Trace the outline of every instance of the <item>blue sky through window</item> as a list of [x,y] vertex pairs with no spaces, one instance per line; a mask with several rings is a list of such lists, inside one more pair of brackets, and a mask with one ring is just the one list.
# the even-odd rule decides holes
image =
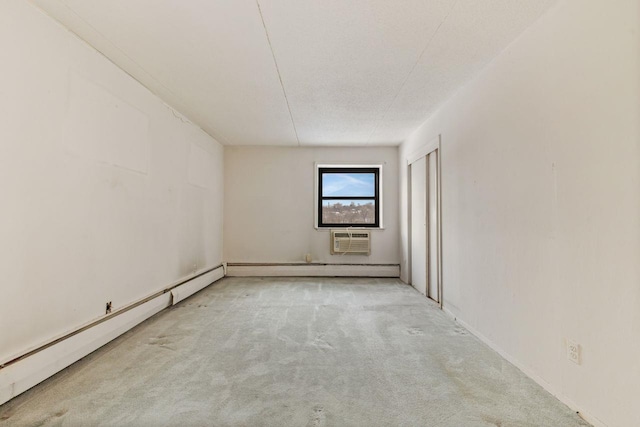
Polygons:
[[323,196],[341,196],[364,197],[375,197],[375,173],[323,173],[322,188]]

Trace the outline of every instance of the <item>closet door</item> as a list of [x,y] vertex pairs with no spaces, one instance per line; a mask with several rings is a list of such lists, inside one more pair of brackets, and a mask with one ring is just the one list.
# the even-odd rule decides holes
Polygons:
[[411,184],[411,284],[423,295],[427,296],[427,281],[428,277],[427,272],[428,264],[427,241],[427,158],[423,157],[410,164]]
[[436,302],[440,302],[438,275],[439,277],[439,255],[438,246],[439,242],[438,229],[439,216],[438,195],[438,166],[437,151],[433,151],[427,157],[427,178],[428,222],[428,243],[427,247],[428,259],[428,264],[427,268],[428,274],[428,296]]

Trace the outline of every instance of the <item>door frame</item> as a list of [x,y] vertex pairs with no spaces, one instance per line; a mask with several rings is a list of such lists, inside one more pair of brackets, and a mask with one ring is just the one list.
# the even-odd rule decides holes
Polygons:
[[442,185],[442,167],[441,144],[441,134],[429,140],[425,145],[408,155],[406,159],[407,163],[407,173],[408,183],[407,187],[408,191],[407,195],[408,205],[407,213],[408,225],[408,274],[410,284],[411,282],[411,270],[412,272],[411,257],[412,246],[411,237],[411,225],[412,221],[411,214],[411,164],[422,158],[433,153],[436,155],[437,176],[436,190],[437,210],[437,225],[436,223],[437,239],[436,247],[438,262],[438,268],[437,283],[439,301],[438,304],[443,309],[443,273],[442,268],[443,264],[442,259],[442,193],[441,189]]

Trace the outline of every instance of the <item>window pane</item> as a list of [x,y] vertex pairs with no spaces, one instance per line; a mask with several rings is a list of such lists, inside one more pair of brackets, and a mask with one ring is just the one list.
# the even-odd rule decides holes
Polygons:
[[375,223],[375,200],[324,200],[322,203],[322,222],[328,224],[371,224]]
[[323,173],[322,178],[322,196],[338,196],[361,197],[375,197],[375,173]]

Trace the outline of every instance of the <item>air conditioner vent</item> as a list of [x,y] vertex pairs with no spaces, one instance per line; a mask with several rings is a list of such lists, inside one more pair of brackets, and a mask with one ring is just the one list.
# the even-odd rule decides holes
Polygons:
[[354,232],[350,234],[347,232],[335,232],[335,237],[338,238],[362,238],[369,239],[369,233]]
[[331,230],[331,254],[336,254],[340,255],[345,254],[351,254],[370,255],[371,247],[371,235],[370,231],[364,231],[360,230],[356,231],[340,230]]

